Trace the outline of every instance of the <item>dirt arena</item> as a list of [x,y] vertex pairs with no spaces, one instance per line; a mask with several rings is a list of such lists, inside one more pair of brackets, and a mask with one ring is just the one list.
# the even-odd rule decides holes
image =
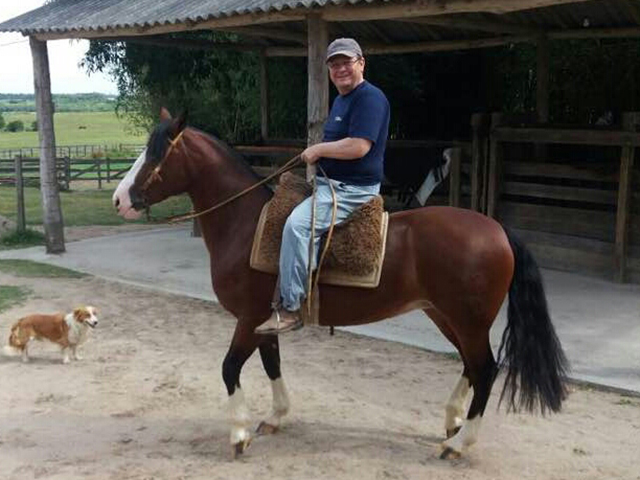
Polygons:
[[[82,349],[84,360],[62,366],[58,350],[43,343],[32,348],[33,362],[24,365],[18,358],[0,357],[2,392],[0,396],[0,478],[4,480],[50,479],[63,480],[88,479],[315,479],[547,479],[640,479],[640,398],[573,387],[562,414],[548,417],[506,414],[503,408],[496,413],[496,401],[503,379],[498,379],[477,443],[463,459],[439,461],[439,445],[443,438],[444,404],[462,368],[457,359],[398,344],[337,332],[332,338],[325,329],[307,328],[282,338],[283,372],[293,406],[279,434],[255,439],[247,453],[237,461],[231,461],[226,411],[227,397],[220,368],[234,328],[234,319],[215,304],[143,290],[90,277],[79,279],[18,278],[0,272],[0,285],[24,285],[34,292],[26,304],[0,314],[0,333],[5,343],[11,323],[26,312],[67,310],[78,304],[93,304],[101,310],[100,324]],[[242,384],[255,424],[270,411],[270,386],[256,353],[243,369]]]

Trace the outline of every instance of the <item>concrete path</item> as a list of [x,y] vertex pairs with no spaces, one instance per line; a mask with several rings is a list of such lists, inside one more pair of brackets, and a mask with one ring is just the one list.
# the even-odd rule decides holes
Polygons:
[[[544,270],[543,274],[552,316],[555,326],[572,366],[571,377],[578,380],[640,393],[640,286],[619,284],[568,273]],[[42,247],[0,252],[0,259],[16,258],[48,263],[73,269],[114,281],[209,300],[216,300],[211,288],[208,256],[202,239],[190,237],[190,228],[180,227],[115,235],[67,243],[67,253],[60,255],[47,255]],[[422,312],[413,312],[380,323],[344,329],[356,333],[413,345],[434,351],[453,352],[453,348]],[[504,306],[496,325],[492,330],[492,344],[498,345],[504,326]]]

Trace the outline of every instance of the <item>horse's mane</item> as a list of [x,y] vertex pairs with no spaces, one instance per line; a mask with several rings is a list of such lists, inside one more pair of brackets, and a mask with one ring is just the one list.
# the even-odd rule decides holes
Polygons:
[[[239,167],[239,170],[248,174],[257,181],[263,179],[251,167],[245,157],[230,147],[226,142],[211,134],[193,127],[187,127],[188,129],[201,135],[209,139],[213,145],[222,155],[231,160],[233,165]],[[169,130],[171,125],[171,120],[165,120],[158,124],[150,136],[147,147],[150,157],[153,162],[159,162],[164,156],[168,147],[170,138]],[[267,186],[267,190],[271,191]]]

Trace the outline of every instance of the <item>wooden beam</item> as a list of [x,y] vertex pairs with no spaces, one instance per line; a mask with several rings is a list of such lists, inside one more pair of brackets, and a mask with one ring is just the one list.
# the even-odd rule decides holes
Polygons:
[[[308,17],[308,79],[307,144],[311,145],[321,142],[323,138],[323,127],[328,114],[329,94],[329,82],[327,69],[325,64],[328,41],[328,31],[326,22],[320,16],[315,14]],[[316,173],[308,165],[307,170],[307,177]]]
[[640,133],[616,131],[607,131],[591,129],[554,129],[497,127],[491,134],[492,138],[505,142],[538,143],[611,146],[632,146],[636,147],[640,146]]
[[451,161],[449,177],[449,205],[453,207],[460,207],[461,203],[461,173],[462,153],[462,149],[458,147],[450,149]]
[[[501,164],[502,156],[502,146],[500,142],[492,133],[490,137],[489,166],[487,185],[487,200],[486,215],[490,217],[495,217],[500,191]],[[493,113],[491,116],[491,128],[493,130],[499,126],[502,120],[502,113]]]
[[308,19],[308,101],[307,124],[308,129],[307,144],[311,145],[321,142],[323,137],[323,126],[328,114],[329,88],[328,74],[325,63],[328,34],[326,22],[318,15],[310,15]]
[[468,18],[455,16],[431,16],[432,17],[405,18],[397,19],[401,21],[425,25],[448,27],[452,28],[495,33],[529,35],[535,35],[540,31],[530,27],[519,25],[504,21],[473,20]]
[[[430,52],[452,51],[485,48],[500,46],[507,44],[529,42],[533,42],[536,38],[527,36],[525,37],[504,37],[470,40],[437,41],[435,42],[420,42],[405,44],[388,45],[376,44],[361,44],[365,56],[382,54],[403,53]],[[287,57],[290,56],[304,56],[306,52],[304,48],[272,47],[267,47],[266,52],[267,56]]]
[[548,38],[556,40],[572,39],[621,38],[631,38],[640,37],[640,27],[628,27],[624,28],[595,28],[593,29],[587,28],[575,30],[560,30],[548,32]]
[[253,52],[263,50],[266,46],[256,43],[252,44],[224,42],[215,42],[207,40],[189,39],[176,39],[163,36],[135,37],[108,37],[101,39],[102,41],[123,42],[139,44],[191,50],[215,50],[213,49],[247,52]]
[[[615,279],[621,283],[625,281],[626,266],[628,242],[628,228],[630,212],[630,203],[632,184],[632,173],[633,169],[635,148],[630,146],[626,146],[622,148],[621,156],[617,205],[615,237],[614,263],[615,267]],[[640,117],[638,114],[627,113],[623,115],[623,129],[630,131],[634,131]]]
[[255,36],[273,39],[295,42],[303,45],[307,45],[307,38],[305,34],[288,31],[278,28],[252,27],[228,27],[219,29],[219,30],[244,35]]
[[54,112],[52,99],[47,44],[32,37],[29,38],[33,62],[34,88],[38,126],[38,133],[40,149],[40,182],[42,209],[46,248],[46,253],[63,253],[65,250],[62,212],[59,195],[56,175],[55,140],[53,117]]
[[268,59],[263,53],[260,57],[260,101],[261,123],[261,138],[264,142],[268,139],[269,133],[269,92],[268,69]]
[[537,119],[539,123],[547,123],[549,119],[549,87],[550,65],[550,51],[548,38],[543,34],[538,38],[537,45],[537,58],[536,81],[536,103]]
[[471,209],[483,213],[485,212],[485,202],[486,194],[483,193],[485,189],[486,185],[481,174],[484,171],[486,162],[488,140],[489,122],[489,118],[487,114],[477,113],[472,115],[471,123],[472,129],[472,139],[471,170],[470,174],[471,180]]
[[345,22],[352,21],[378,20],[464,13],[477,13],[482,12],[498,14],[503,14],[512,12],[566,4],[581,3],[590,0],[523,0],[511,1],[489,0],[455,0],[421,1],[407,2],[372,6],[366,5],[350,6],[352,5],[327,6],[322,9],[322,16],[324,20]]

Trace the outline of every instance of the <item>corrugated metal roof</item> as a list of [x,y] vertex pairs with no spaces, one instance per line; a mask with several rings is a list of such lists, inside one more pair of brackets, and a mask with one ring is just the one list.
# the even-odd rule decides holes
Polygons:
[[[262,13],[290,11],[296,9],[302,12],[336,5],[375,5],[406,2],[416,4],[415,0],[57,0],[40,8],[0,24],[0,31],[17,31],[26,35],[49,34],[63,37],[68,34],[82,37],[82,32],[115,31],[131,28],[152,29],[159,26],[184,24],[187,31],[197,23],[221,18]],[[611,28],[638,27],[640,23],[640,3],[636,0],[580,0],[576,3],[563,3],[545,7],[512,12],[499,15],[487,13],[460,13],[439,16],[445,20],[455,18],[457,24],[424,22],[414,18],[357,22],[329,22],[330,33],[353,36],[366,43],[381,44],[480,39],[505,35],[504,29],[491,30],[492,25],[503,25],[555,32],[588,28]],[[301,22],[282,21],[268,25],[271,30],[305,33],[307,27]],[[267,43],[285,45],[291,43],[272,39]],[[251,25],[251,17],[247,17],[247,25]],[[442,0],[423,0],[437,2]]]
[[0,31],[18,31],[26,34],[35,33],[125,28],[130,27],[146,27],[160,25],[203,21],[228,16],[275,11],[298,8],[308,9],[329,5],[370,3],[374,0],[134,0],[58,0],[0,24]]

